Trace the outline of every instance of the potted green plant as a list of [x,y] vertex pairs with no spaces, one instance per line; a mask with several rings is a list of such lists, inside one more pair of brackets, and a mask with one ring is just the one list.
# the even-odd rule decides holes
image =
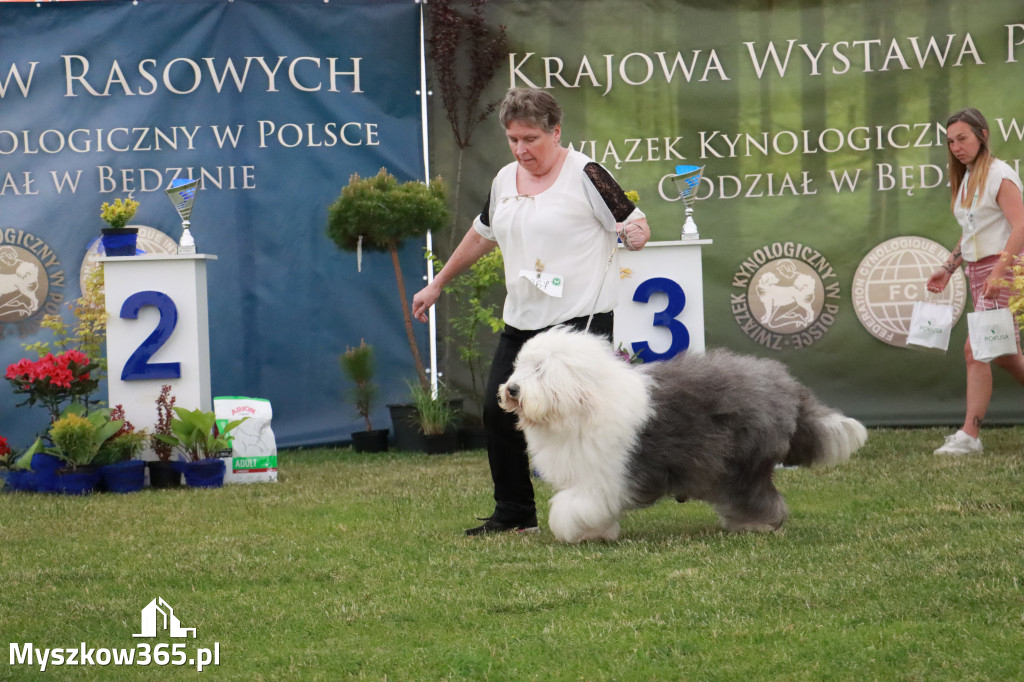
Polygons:
[[189,410],[176,406],[172,408],[174,415],[170,423],[170,433],[155,433],[154,438],[172,447],[182,456],[184,463],[182,470],[187,485],[191,487],[222,487],[226,468],[225,463],[219,454],[230,449],[229,432],[246,420],[245,418],[224,423],[218,428],[215,412],[198,409]]
[[374,178],[361,178],[357,173],[351,176],[348,184],[329,208],[327,234],[343,251],[369,250],[389,253],[395,274],[407,338],[415,365],[420,385],[427,388],[428,382],[425,370],[414,335],[410,306],[398,253],[405,239],[424,236],[429,232],[441,230],[446,226],[448,213],[445,184],[438,177],[427,184],[415,180],[401,183],[382,167]]
[[[454,344],[460,366],[468,370],[471,406],[466,408],[461,433],[463,444],[468,449],[486,448],[486,439],[480,417],[486,380],[486,362],[488,357],[484,349],[485,342],[493,345],[504,326],[501,312],[504,290],[504,264],[500,249],[494,249],[475,262],[469,269],[451,282],[447,288],[452,312],[448,319],[452,333],[446,337],[446,343]],[[428,252],[427,257],[437,272],[445,264],[436,254]]]
[[112,203],[104,202],[101,206],[100,216],[110,227],[103,228],[101,240],[105,255],[110,256],[136,256],[138,227],[127,227],[128,221],[133,217],[139,206],[139,202],[129,198],[123,200],[119,198]]
[[380,452],[388,450],[388,429],[373,429],[371,411],[379,389],[373,380],[374,370],[374,358],[373,347],[361,340],[360,345],[354,348],[348,347],[339,359],[343,371],[352,384],[350,394],[359,415],[363,418],[366,427],[364,431],[351,432],[353,446],[356,452]]
[[24,456],[31,457],[41,451],[61,459],[64,466],[54,472],[52,482],[47,481],[41,487],[48,491],[70,494],[87,494],[95,488],[99,476],[93,463],[104,443],[118,431],[124,422],[111,418],[110,410],[105,408],[86,413],[82,405],[72,404],[50,426],[47,435],[52,445],[44,445],[42,438],[38,439]]
[[410,381],[409,385],[412,404],[415,408],[414,420],[423,438],[423,450],[428,454],[441,454],[455,451],[459,446],[458,429],[461,412],[443,384],[438,382],[436,393],[430,388],[425,388]]
[[122,421],[122,427],[102,444],[94,462],[99,468],[100,484],[102,488],[110,492],[126,493],[141,490],[145,480],[145,462],[138,458],[150,439],[144,429],[137,431],[132,423],[126,419],[122,404],[118,405],[110,410],[111,419]]

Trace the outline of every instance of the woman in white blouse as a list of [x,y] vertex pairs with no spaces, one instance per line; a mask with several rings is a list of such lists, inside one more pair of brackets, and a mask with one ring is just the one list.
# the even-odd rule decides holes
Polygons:
[[626,249],[641,249],[651,237],[646,219],[602,166],[582,154],[561,146],[561,109],[553,97],[544,90],[513,88],[505,96],[498,114],[515,161],[503,167],[494,178],[484,207],[442,270],[413,298],[412,313],[422,322],[448,282],[497,246],[502,250],[507,294],[502,315],[506,325],[493,358],[483,409],[489,461],[494,486],[495,510],[483,525],[465,531],[469,535],[509,531],[528,532],[537,531],[536,511],[525,440],[516,427],[514,415],[502,411],[497,404],[497,387],[510,376],[518,350],[532,336],[558,324],[566,324],[611,338],[617,286],[616,245],[620,237]]
[[[952,115],[947,122],[947,132],[952,211],[962,229],[962,236],[949,258],[928,280],[927,289],[933,292],[942,292],[958,267],[964,262],[975,308],[1007,307],[1011,291],[1005,282],[1009,268],[1024,248],[1024,203],[1021,178],[1008,164],[992,156],[989,146],[989,129],[986,119],[976,108],[966,108]],[[947,438],[944,445],[935,450],[936,454],[962,455],[982,453],[980,429],[990,402],[992,391],[992,375],[990,363],[974,360],[969,338],[964,348],[967,374],[966,415],[962,428]],[[1020,353],[1019,333],[1017,354],[997,358],[991,361],[1024,385],[1024,357]]]

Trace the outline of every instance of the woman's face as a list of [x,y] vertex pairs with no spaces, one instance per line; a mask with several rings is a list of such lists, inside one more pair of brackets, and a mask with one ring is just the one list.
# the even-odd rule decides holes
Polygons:
[[530,173],[536,175],[543,175],[549,171],[558,160],[560,131],[560,126],[556,126],[551,132],[546,132],[542,129],[522,122],[513,120],[506,127],[506,136],[511,150],[517,162]]
[[947,127],[947,138],[950,151],[960,162],[966,165],[972,164],[976,158],[982,146],[982,142],[967,123],[961,121],[957,121]]

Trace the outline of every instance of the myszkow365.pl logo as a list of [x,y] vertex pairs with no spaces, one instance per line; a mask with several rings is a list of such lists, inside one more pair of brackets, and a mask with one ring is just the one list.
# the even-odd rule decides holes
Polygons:
[[742,262],[733,277],[732,286],[741,291],[730,294],[731,308],[735,321],[749,337],[766,348],[780,350],[805,348],[824,336],[833,324],[839,311],[840,287],[836,273],[826,258],[814,248],[797,242],[777,242],[758,248]]
[[[213,648],[191,648],[185,643],[140,643],[132,647],[119,648],[93,647],[84,642],[75,647],[41,648],[32,643],[11,642],[9,646],[9,663],[11,667],[19,666],[38,668],[41,673],[54,666],[190,666],[201,672],[208,666],[217,666],[220,662],[219,642],[214,643]],[[168,603],[158,596],[141,610],[141,632],[132,636],[138,638],[154,638],[162,631],[172,639],[196,639],[196,628],[184,628]]]

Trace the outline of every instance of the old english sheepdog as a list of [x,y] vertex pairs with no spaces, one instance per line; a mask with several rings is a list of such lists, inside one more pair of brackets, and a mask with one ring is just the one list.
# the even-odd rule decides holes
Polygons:
[[777,530],[788,516],[787,506],[771,480],[777,465],[833,465],[847,460],[868,439],[864,425],[818,402],[810,390],[795,380],[781,363],[716,349],[703,354],[687,353],[668,361],[632,366],[616,355],[603,338],[559,327],[531,338],[519,353],[512,376],[498,390],[501,408],[516,414],[535,470],[557,490],[550,501],[549,527],[558,540],[571,543],[594,539],[615,540],[620,532],[619,519],[624,510],[649,506],[664,496],[707,501],[715,509],[724,528],[734,530]]

